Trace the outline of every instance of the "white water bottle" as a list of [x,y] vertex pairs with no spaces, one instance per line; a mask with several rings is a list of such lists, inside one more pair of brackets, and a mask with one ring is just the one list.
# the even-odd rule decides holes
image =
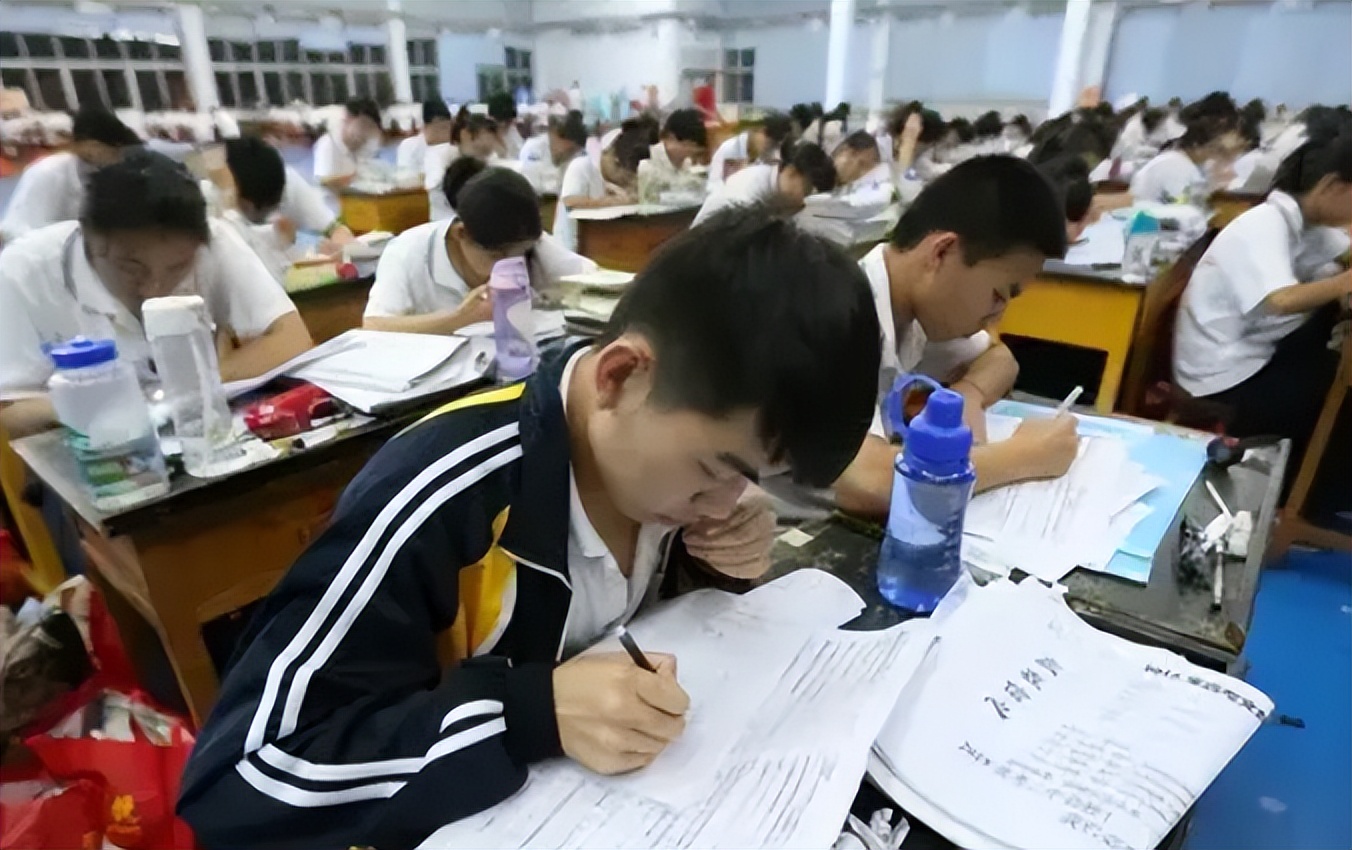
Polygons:
[[194,477],[212,477],[217,464],[234,459],[242,453],[234,439],[232,419],[220,377],[213,331],[203,299],[194,295],[148,299],[142,308],[144,326],[167,404],[170,408],[174,431],[182,446],[184,467]]
[[504,383],[519,381],[532,374],[538,362],[538,350],[534,335],[530,278],[525,257],[513,257],[498,261],[493,267],[488,285],[492,294],[494,332],[498,380]]

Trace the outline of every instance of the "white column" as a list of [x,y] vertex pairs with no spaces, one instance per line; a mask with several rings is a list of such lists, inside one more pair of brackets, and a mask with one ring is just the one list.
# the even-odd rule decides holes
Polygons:
[[[396,102],[401,103],[411,103],[413,99],[410,70],[408,58],[407,31],[405,23],[402,18],[395,13],[386,22],[386,55]],[[397,12],[397,3],[392,5]]]
[[885,15],[873,24],[868,92],[868,107],[871,114],[880,112],[884,109],[886,90],[886,80],[889,66],[892,17]]
[[1049,119],[1072,110],[1081,87],[1081,67],[1090,15],[1091,0],[1067,0],[1048,110]]
[[1092,4],[1085,37],[1086,41],[1081,58],[1080,71],[1080,88],[1098,86],[1106,98],[1106,73],[1119,12],[1119,4],[1113,0],[1099,0]]
[[186,77],[197,112],[205,113],[220,105],[220,101],[209,53],[202,7],[195,4],[179,3],[174,6],[176,13],[176,25]]
[[853,29],[856,5],[855,0],[831,0],[826,88],[823,106],[828,111],[844,100],[847,86],[848,57],[850,48],[850,37]]

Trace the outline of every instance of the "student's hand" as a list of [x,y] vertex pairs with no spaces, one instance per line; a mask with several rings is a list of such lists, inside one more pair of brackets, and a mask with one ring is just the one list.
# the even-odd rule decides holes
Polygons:
[[918,142],[920,136],[923,129],[923,120],[919,112],[912,112],[907,118],[902,130],[901,139],[904,142],[909,142],[913,144]]
[[1010,444],[1017,445],[1020,464],[1026,478],[1055,478],[1065,474],[1077,456],[1078,446],[1077,419],[1068,413],[1050,419],[1042,418],[1024,420],[1009,439]]
[[723,574],[737,579],[755,579],[765,574],[771,566],[771,554],[777,522],[770,497],[758,486],[748,484],[730,515],[726,519],[701,521],[685,528],[684,539],[688,553]]
[[293,221],[284,216],[280,216],[273,221],[273,228],[280,244],[284,246],[289,246],[294,245],[297,232],[297,226]]
[[650,764],[684,730],[689,698],[677,682],[675,657],[650,652],[647,656],[657,669],[656,674],[643,670],[624,652],[581,655],[557,667],[553,672],[554,704],[561,745],[566,756],[599,774],[612,775],[631,771]]
[[471,289],[464,300],[455,310],[455,318],[458,323],[457,327],[462,327],[481,322],[492,320],[493,314],[491,294],[487,284]]

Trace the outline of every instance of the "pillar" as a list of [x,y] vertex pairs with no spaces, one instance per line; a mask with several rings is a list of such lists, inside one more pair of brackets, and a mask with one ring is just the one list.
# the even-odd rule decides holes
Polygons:
[[[205,113],[220,105],[220,101],[210,57],[202,7],[195,4],[180,3],[175,5],[176,17],[176,26],[186,78],[197,112]],[[137,88],[133,86],[132,91],[137,92]]]
[[884,108],[886,96],[886,80],[889,67],[891,31],[891,15],[885,15],[872,25],[872,33],[868,93],[868,108],[871,114],[880,113]]
[[823,106],[828,111],[846,99],[846,95],[850,39],[854,24],[856,4],[855,0],[831,0],[830,15],[826,88]]
[[1091,9],[1091,0],[1067,0],[1048,108],[1048,118],[1054,118],[1073,109],[1082,86],[1081,69]]
[[410,70],[408,55],[407,32],[405,21],[398,14],[398,2],[391,2],[392,15],[386,20],[386,55],[396,103],[411,103],[413,99]]

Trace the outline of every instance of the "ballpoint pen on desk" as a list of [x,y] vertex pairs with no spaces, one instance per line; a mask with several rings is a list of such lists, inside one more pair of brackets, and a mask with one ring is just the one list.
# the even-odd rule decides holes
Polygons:
[[617,629],[617,638],[622,646],[637,666],[646,671],[656,673],[656,669],[641,650],[633,637],[622,624]]
[[1056,416],[1060,416],[1067,413],[1084,391],[1083,386],[1077,385],[1060,404],[1056,410]]

